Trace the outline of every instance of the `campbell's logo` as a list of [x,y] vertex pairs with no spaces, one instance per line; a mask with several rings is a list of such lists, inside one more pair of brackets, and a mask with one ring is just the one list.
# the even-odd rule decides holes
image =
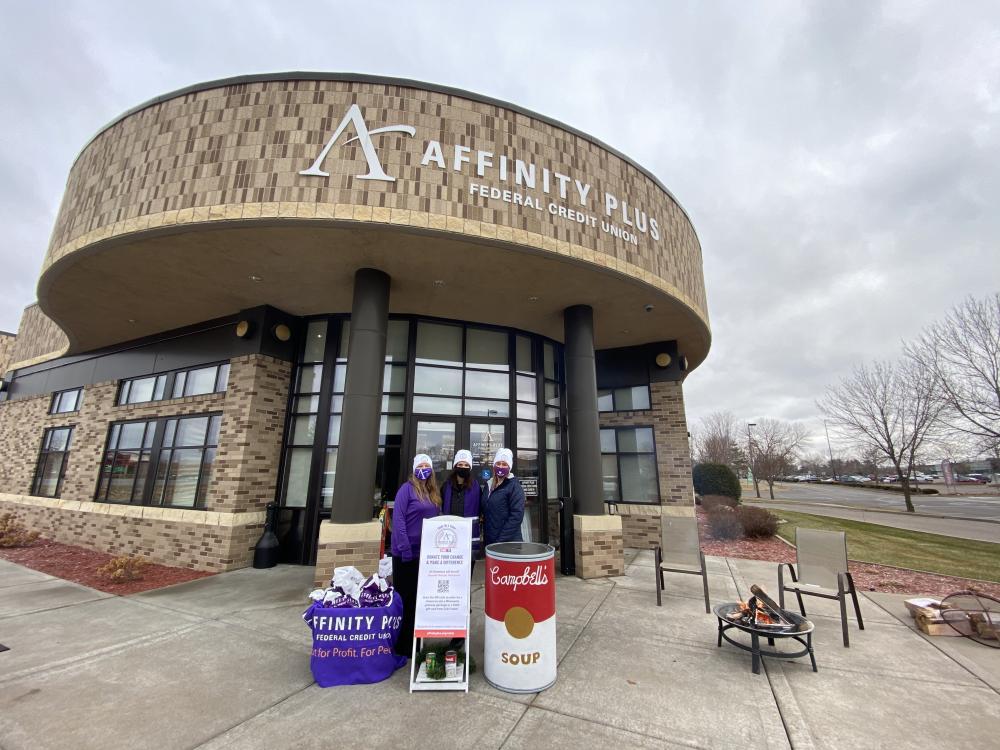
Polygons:
[[491,577],[491,582],[495,585],[509,586],[515,592],[519,586],[543,586],[549,584],[549,579],[547,574],[543,565],[537,565],[533,570],[530,566],[526,566],[523,573],[519,574],[501,574],[499,565],[492,567],[490,571]]

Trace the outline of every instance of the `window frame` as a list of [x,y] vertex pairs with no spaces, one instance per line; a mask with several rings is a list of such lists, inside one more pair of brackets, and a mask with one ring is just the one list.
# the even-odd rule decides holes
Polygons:
[[[74,388],[66,389],[53,392],[49,407],[48,414],[52,415],[65,414],[71,414],[79,412],[82,405],[84,390],[82,386]],[[63,410],[57,410],[57,406],[64,394],[70,393],[75,392],[77,394],[73,409]]]
[[[206,510],[208,481],[217,459],[220,445],[223,414],[220,410],[187,414],[173,414],[111,421],[108,425],[94,495],[94,502],[113,504],[188,510]],[[153,496],[158,472],[165,453],[168,467],[175,451],[198,449],[202,452],[196,484],[194,504],[182,505],[154,500]],[[138,450],[140,466],[145,452],[148,456],[148,465],[140,486],[138,472],[133,479],[128,500],[109,499],[111,483],[109,475],[105,486],[105,466],[109,453],[117,453]],[[204,444],[196,446],[163,445],[167,424],[172,420],[198,419],[208,418]],[[120,443],[120,430],[127,424],[144,424],[143,437],[137,449],[112,447],[112,437],[116,427],[120,428],[115,442]],[[219,433],[215,444],[209,443],[208,439],[211,434],[211,421],[214,417],[219,419]],[[215,450],[215,456],[206,473],[204,457],[208,450]],[[147,449],[145,437],[152,428],[152,437]],[[206,496],[203,500],[198,498],[204,486]],[[165,487],[160,491],[161,499],[165,492]]]
[[[599,431],[612,430],[615,434],[615,449],[613,453],[601,449],[602,463],[604,456],[614,455],[616,461],[617,481],[616,498],[603,500],[607,505],[628,504],[655,505],[663,504],[659,476],[659,466],[655,430],[655,426],[651,424],[636,424],[632,425],[599,425]],[[652,456],[656,469],[655,473],[656,485],[656,500],[623,499],[622,482],[622,466],[621,455],[634,456]],[[649,429],[652,437],[652,449],[648,451],[628,451],[623,453],[619,448],[620,444],[619,433],[628,430],[637,430],[639,429]]]
[[[40,446],[31,488],[31,495],[36,497],[59,498],[63,489],[65,477],[72,445],[73,434],[77,424],[45,427]],[[39,494],[39,487],[42,476],[42,471],[50,456],[58,454],[62,455],[62,460],[54,494]],[[51,443],[51,435],[60,430],[68,430],[65,449],[61,451],[53,451],[48,448]]]
[[[231,360],[220,360],[195,366],[121,379],[118,384],[115,402],[115,407],[147,404],[203,396],[209,396],[227,392],[231,373]],[[214,390],[207,393],[184,395],[189,373],[210,368],[215,368]],[[128,401],[133,383],[150,379],[154,381],[152,399],[139,401]],[[173,395],[179,378],[182,383],[182,394],[177,396]],[[162,378],[162,391],[157,382]],[[157,392],[161,393],[160,397],[156,396]],[[225,377],[221,374],[225,369]]]
[[[602,414],[634,412],[648,412],[653,410],[651,388],[649,383],[640,383],[634,385],[611,388],[598,388],[598,411]],[[617,400],[615,396],[616,392],[621,390],[644,387],[646,389],[648,406],[640,409],[633,408],[623,409],[618,408]],[[609,410],[604,410],[600,408],[600,401],[602,393],[611,397],[612,401],[612,408]]]

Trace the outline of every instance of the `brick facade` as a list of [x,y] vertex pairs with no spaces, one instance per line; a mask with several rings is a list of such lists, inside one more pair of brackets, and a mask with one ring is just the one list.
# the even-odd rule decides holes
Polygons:
[[[7,366],[25,366],[59,356],[65,351],[68,345],[68,340],[60,328],[42,312],[39,305],[35,303],[26,307],[22,315],[16,340]],[[5,371],[0,368],[0,375]]]
[[[650,383],[650,410],[630,411],[600,414],[601,427],[622,426],[653,426],[660,494],[660,506],[694,506],[694,498],[691,475],[692,467],[682,385],[680,381]],[[660,508],[655,505],[620,504],[618,510],[622,517],[625,546],[646,549],[656,546],[660,537]]]
[[16,335],[0,331],[0,378],[8,371],[10,364],[14,361],[13,356],[14,349],[16,342]]
[[624,575],[624,543],[622,529],[622,520],[620,516],[596,516],[574,515],[574,536],[576,576],[585,579]]
[[[117,381],[101,382],[85,387],[79,412],[49,416],[50,394],[0,404],[0,510],[13,512],[48,538],[108,551],[143,554],[156,562],[208,570],[226,570],[247,565],[263,526],[263,508],[275,497],[291,365],[259,354],[233,359],[227,392],[141,404],[116,406]],[[201,413],[222,412],[219,444],[208,487],[204,511],[93,503],[110,422]],[[61,498],[55,501],[24,497],[30,493],[36,463],[45,427],[70,426],[75,426]]]
[[378,571],[381,530],[381,524],[377,521],[355,524],[336,524],[329,521],[323,521],[320,529],[317,550],[317,558],[315,570],[315,582],[317,586],[328,586],[335,567],[354,566],[367,577]]

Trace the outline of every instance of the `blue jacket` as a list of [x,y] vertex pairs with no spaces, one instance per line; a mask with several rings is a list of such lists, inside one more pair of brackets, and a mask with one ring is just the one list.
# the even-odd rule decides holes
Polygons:
[[485,501],[484,524],[484,543],[489,544],[498,542],[523,541],[521,529],[525,505],[525,495],[519,481],[513,476],[509,476],[503,483],[489,493]]

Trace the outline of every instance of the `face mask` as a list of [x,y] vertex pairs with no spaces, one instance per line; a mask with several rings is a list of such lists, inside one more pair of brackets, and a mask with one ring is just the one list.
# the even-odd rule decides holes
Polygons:
[[420,481],[426,480],[430,477],[432,473],[432,469],[428,467],[417,468],[414,472],[414,474]]
[[497,477],[502,478],[506,477],[509,473],[510,469],[508,467],[494,466],[494,473]]
[[457,476],[463,479],[468,479],[471,474],[471,468],[463,467],[457,467],[456,472]]

